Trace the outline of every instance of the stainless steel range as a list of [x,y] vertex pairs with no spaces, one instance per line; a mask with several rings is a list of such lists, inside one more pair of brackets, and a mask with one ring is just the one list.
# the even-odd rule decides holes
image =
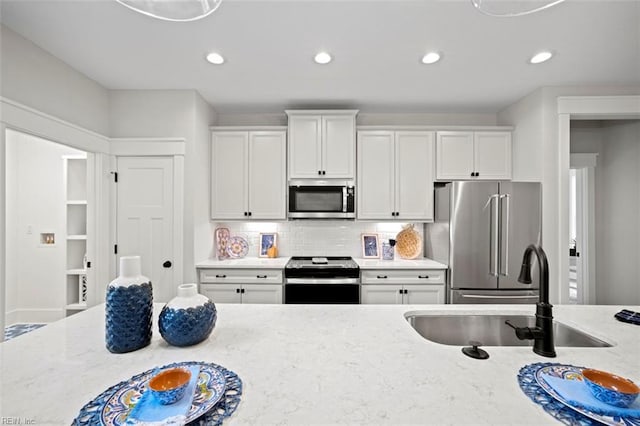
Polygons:
[[351,257],[292,257],[285,267],[285,275],[284,298],[286,304],[360,304],[360,289],[359,266]]

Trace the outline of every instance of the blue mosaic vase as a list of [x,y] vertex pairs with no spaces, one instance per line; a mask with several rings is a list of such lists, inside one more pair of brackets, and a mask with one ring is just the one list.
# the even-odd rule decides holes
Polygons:
[[125,353],[137,350],[150,344],[152,332],[153,298],[152,285],[148,278],[141,275],[140,256],[126,256],[120,258],[120,276],[111,282],[107,289],[105,310],[106,314],[105,326],[106,330],[105,336],[107,349],[113,353]]
[[214,303],[204,295],[198,294],[196,284],[183,284],[178,287],[178,295],[163,307],[159,317],[159,330],[161,335],[170,345],[179,346],[190,346],[201,342],[209,337],[215,325],[217,318],[217,311]]

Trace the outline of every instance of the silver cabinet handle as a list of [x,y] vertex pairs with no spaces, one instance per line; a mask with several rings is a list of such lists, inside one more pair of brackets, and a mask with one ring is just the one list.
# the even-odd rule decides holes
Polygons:
[[461,295],[459,296],[463,298],[474,299],[528,299],[539,300],[538,296],[510,296],[490,295]]

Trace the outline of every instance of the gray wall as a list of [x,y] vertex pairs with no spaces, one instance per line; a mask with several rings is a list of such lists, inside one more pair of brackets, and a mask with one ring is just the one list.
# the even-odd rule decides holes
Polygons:
[[595,172],[596,295],[596,303],[601,304],[632,305],[640,304],[640,196],[640,121],[610,121],[578,123],[571,128],[571,153],[597,153],[598,157]]
[[97,83],[10,29],[0,24],[0,92],[2,96],[58,118],[101,134],[108,135],[109,121],[108,106],[109,102],[108,91]]

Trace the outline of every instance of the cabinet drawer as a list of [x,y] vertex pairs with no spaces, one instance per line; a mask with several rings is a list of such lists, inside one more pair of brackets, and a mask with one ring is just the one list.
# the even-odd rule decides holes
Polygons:
[[361,273],[361,280],[362,284],[445,284],[445,270],[363,270]]
[[198,274],[200,283],[238,284],[248,283],[255,284],[282,284],[283,280],[283,271],[279,269],[219,269],[200,269]]

